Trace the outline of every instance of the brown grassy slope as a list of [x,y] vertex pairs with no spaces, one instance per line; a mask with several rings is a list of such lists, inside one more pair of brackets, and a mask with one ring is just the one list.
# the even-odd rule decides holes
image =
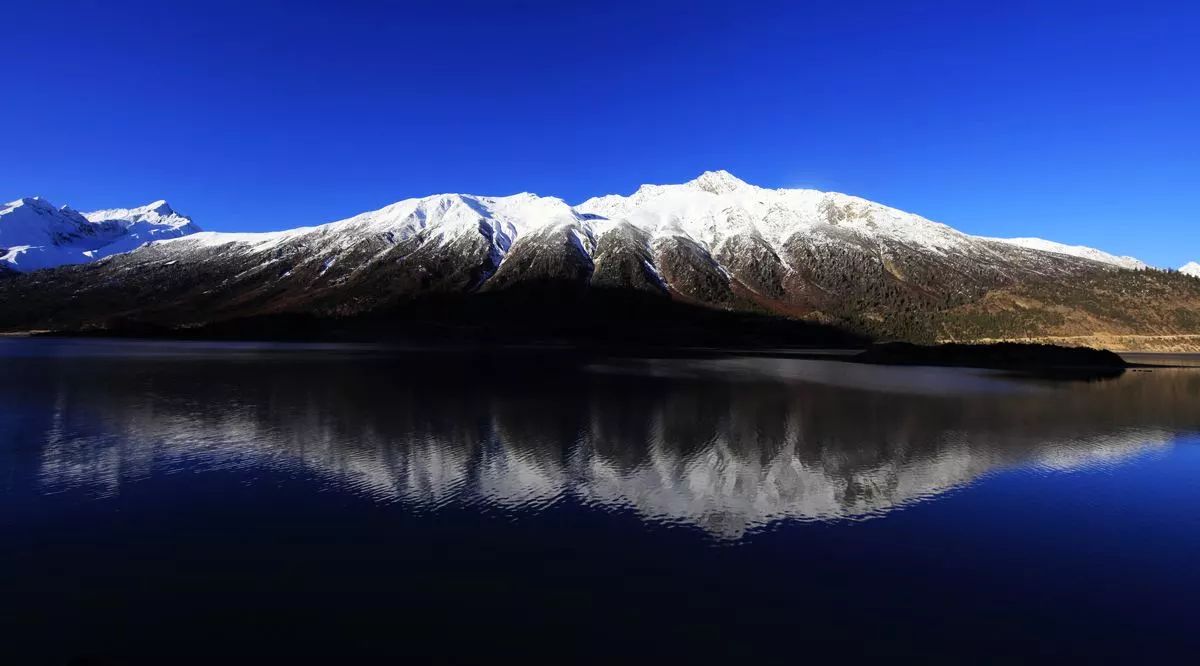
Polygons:
[[1173,272],[1098,269],[1067,280],[1030,280],[993,290],[980,299],[941,313],[939,339],[958,341],[1020,340],[1082,344],[1120,350],[1149,349],[1188,351],[1200,340],[1200,279]]

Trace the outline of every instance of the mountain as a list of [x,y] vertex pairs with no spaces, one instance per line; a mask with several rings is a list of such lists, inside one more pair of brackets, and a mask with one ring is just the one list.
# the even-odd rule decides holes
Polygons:
[[71,263],[81,263],[92,260],[88,254],[111,242],[121,235],[120,225],[110,222],[92,223],[80,214],[68,207],[57,208],[41,198],[33,197],[10,202],[0,209],[0,261],[13,270],[31,270]]
[[1178,271],[1184,274],[1195,277],[1200,277],[1200,263],[1196,262],[1190,262],[1180,268]]
[[1113,255],[1091,247],[1064,244],[1039,238],[1019,238],[999,239],[994,240],[1022,247],[1048,252],[1083,258],[1132,270],[1151,268],[1149,265],[1133,257]]
[[66,206],[58,208],[38,196],[11,202],[0,208],[0,265],[12,272],[21,272],[89,262],[109,255],[131,251],[148,242],[195,233],[200,230],[188,218],[175,213],[165,201],[157,201],[141,208],[107,210],[81,214]]
[[174,211],[166,201],[159,200],[141,207],[129,209],[112,209],[96,211],[84,214],[85,219],[94,224],[102,224],[116,222],[124,227],[125,233],[93,256],[97,259],[114,254],[131,251],[149,242],[176,238],[200,232],[200,228],[193,223],[189,217],[181,215]]
[[[807,328],[788,328],[785,341],[826,332],[912,341],[1096,337],[1125,337],[1200,335],[1200,283],[1175,273],[1125,270],[1102,253],[1052,252],[1014,242],[971,236],[922,217],[849,195],[808,190],[759,188],[719,170],[678,185],[645,185],[629,196],[606,195],[572,206],[557,198],[525,193],[502,197],[447,194],[411,199],[337,222],[273,233],[189,233],[92,262],[0,280],[0,329],[115,329],[132,324],[197,332],[220,326],[240,335],[246,322],[276,321],[285,332],[296,331],[296,317],[341,327],[366,320],[395,332],[430,323],[441,333],[520,331],[525,335],[670,336],[686,320],[682,337],[771,327],[776,322],[806,322]],[[131,223],[135,214],[96,214],[92,224]]]

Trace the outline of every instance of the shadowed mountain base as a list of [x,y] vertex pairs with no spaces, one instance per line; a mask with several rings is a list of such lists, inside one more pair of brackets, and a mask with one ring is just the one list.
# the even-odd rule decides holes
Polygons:
[[466,344],[566,343],[583,346],[708,346],[860,348],[870,341],[864,336],[833,326],[753,312],[722,310],[684,303],[637,290],[585,288],[577,283],[548,281],[514,286],[503,290],[462,295],[426,296],[379,313],[340,317],[292,313],[237,318],[198,326],[170,327],[151,321],[123,318],[74,330],[58,330],[56,334],[193,339],[308,340],[441,343]]
[[1083,347],[1065,347],[1042,344],[1004,343],[990,344],[947,344],[927,346],[898,342],[871,345],[866,351],[849,359],[856,362],[884,365],[908,365],[964,367],[1016,370],[1038,375],[1066,379],[1097,379],[1118,376],[1130,365],[1114,352]]

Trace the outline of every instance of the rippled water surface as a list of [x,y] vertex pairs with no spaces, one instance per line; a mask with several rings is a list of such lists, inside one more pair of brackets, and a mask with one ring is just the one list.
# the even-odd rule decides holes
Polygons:
[[33,340],[0,340],[0,647],[13,663],[61,663],[90,654],[117,663],[222,663],[214,658],[337,662],[339,654],[381,654],[476,662],[511,655],[561,661],[863,660],[884,655],[916,655],[942,661],[1095,661],[1176,654],[1195,648],[1200,579],[1200,369],[1133,371],[1106,381],[1049,382],[965,369],[887,368],[781,357],[608,358],[532,348],[492,354],[364,347]]

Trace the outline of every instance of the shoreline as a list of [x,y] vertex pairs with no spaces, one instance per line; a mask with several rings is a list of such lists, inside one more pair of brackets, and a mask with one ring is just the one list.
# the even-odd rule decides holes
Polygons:
[[[167,347],[178,344],[181,349],[198,346],[226,346],[231,349],[328,350],[375,352],[414,352],[486,354],[525,353],[570,353],[624,357],[696,357],[741,356],[804,360],[820,360],[897,367],[954,367],[1029,372],[1065,370],[1160,369],[1200,369],[1200,352],[1111,351],[1123,364],[1092,365],[1067,362],[1006,362],[987,357],[992,343],[969,346],[967,359],[951,357],[951,349],[917,348],[918,357],[874,360],[859,357],[872,346],[839,347],[828,345],[787,346],[775,344],[759,347],[737,344],[728,346],[608,343],[592,341],[535,340],[531,341],[479,340],[455,340],[436,342],[426,339],[367,340],[230,338],[208,337],[78,335],[48,331],[0,332],[0,340],[87,341],[136,345],[145,344]],[[1057,346],[1052,352],[1067,358],[1080,354],[1082,348]],[[1008,343],[1036,347],[1045,343]]]

